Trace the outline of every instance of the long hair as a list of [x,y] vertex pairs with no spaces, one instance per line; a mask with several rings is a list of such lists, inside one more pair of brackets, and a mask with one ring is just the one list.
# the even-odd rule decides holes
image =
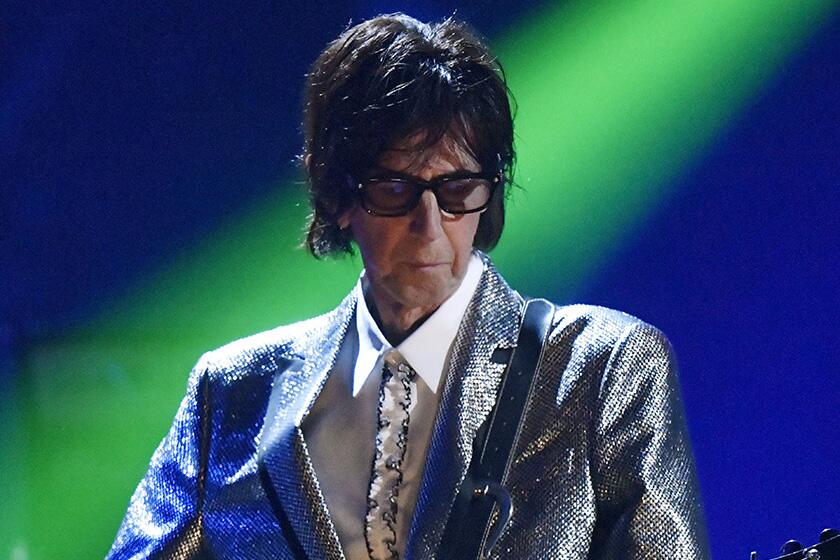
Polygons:
[[349,28],[320,54],[309,73],[305,91],[303,160],[307,174],[312,213],[306,240],[310,252],[317,257],[343,252],[352,252],[350,231],[341,229],[336,221],[354,202],[353,181],[362,178],[388,150],[403,140],[419,133],[421,140],[411,146],[419,152],[435,145],[445,136],[473,157],[483,170],[498,169],[504,174],[506,187],[496,191],[488,209],[481,215],[474,243],[478,249],[491,250],[499,240],[504,224],[504,203],[514,160],[512,111],[503,69],[484,43],[462,23],[450,19],[427,25],[402,13],[376,17]]

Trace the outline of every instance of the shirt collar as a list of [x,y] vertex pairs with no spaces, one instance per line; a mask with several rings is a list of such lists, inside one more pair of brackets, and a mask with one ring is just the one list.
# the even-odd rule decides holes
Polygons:
[[[463,280],[454,293],[416,330],[395,348],[432,391],[436,393],[448,352],[471,299],[478,285],[483,269],[483,261],[473,252]],[[356,285],[357,308],[356,313],[356,325],[359,347],[353,375],[353,397],[357,395],[371,373],[381,367],[380,362],[381,357],[393,348],[388,342],[373,318],[365,302],[362,285],[363,271]]]

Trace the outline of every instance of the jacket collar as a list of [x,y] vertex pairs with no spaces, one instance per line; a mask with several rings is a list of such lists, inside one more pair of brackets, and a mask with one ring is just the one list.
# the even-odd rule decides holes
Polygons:
[[[484,268],[480,281],[455,337],[419,493],[406,548],[406,560],[433,557],[442,537],[451,507],[471,460],[473,439],[493,406],[505,364],[490,361],[496,348],[511,348],[515,343],[522,303],[522,297],[510,288],[494,268],[488,257],[480,253]],[[333,312],[312,321],[292,365],[275,376],[260,442],[260,463],[264,467],[281,510],[277,512],[282,525],[289,525],[307,558],[344,559],[338,537],[319,486],[300,426],[323,388],[352,320],[357,303],[354,289]]]

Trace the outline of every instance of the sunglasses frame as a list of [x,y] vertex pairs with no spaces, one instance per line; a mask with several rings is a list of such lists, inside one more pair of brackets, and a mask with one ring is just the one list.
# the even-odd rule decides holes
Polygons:
[[[503,181],[503,175],[500,170],[492,173],[480,172],[458,172],[451,174],[443,175],[429,181],[405,175],[399,175],[372,177],[357,183],[356,192],[359,198],[361,207],[370,215],[380,217],[401,217],[409,214],[416,208],[426,190],[432,190],[439,208],[442,212],[452,215],[463,215],[482,211],[486,209],[492,200],[496,190]],[[478,208],[464,211],[453,211],[444,207],[437,192],[445,183],[465,179],[483,179],[490,182],[490,192],[487,202]],[[414,197],[404,211],[396,212],[381,212],[368,206],[364,192],[366,185],[381,182],[395,182],[413,186],[416,191]]]

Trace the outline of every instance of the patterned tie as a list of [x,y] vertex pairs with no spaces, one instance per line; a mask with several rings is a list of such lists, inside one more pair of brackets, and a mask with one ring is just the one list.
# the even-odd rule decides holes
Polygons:
[[371,560],[395,560],[400,558],[396,545],[396,529],[399,491],[403,478],[402,464],[405,456],[412,400],[412,383],[415,373],[404,361],[396,350],[391,350],[384,358],[377,419],[378,431],[376,437],[368,497],[368,507],[365,522],[365,539]]

